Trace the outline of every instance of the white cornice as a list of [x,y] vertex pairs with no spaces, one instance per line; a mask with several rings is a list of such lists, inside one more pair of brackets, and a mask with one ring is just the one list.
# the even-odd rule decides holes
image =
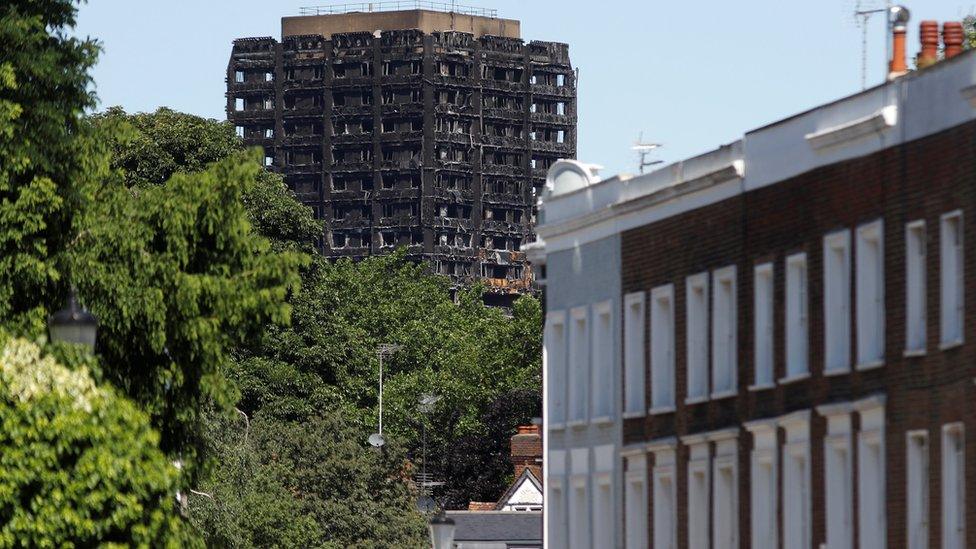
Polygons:
[[898,107],[894,105],[888,105],[870,115],[841,124],[816,131],[805,135],[805,139],[813,148],[818,150],[855,140],[866,135],[880,132],[896,125],[898,117]]

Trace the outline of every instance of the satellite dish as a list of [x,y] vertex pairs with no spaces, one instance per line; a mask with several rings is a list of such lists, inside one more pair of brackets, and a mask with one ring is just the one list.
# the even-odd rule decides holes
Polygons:
[[368,441],[370,445],[377,448],[382,447],[385,443],[385,439],[382,434],[378,433],[374,433],[369,436]]
[[430,513],[436,510],[436,504],[434,500],[430,496],[424,495],[418,498],[417,503],[417,508],[420,513]]

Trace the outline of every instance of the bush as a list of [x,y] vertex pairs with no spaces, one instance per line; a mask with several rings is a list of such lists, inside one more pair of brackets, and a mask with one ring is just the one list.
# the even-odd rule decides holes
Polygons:
[[48,356],[42,356],[38,346],[23,339],[7,339],[0,354],[0,546],[72,547],[105,544],[124,546],[180,547],[192,544],[187,527],[175,510],[175,490],[178,472],[158,448],[159,435],[150,428],[148,417],[111,388],[97,386],[85,368],[70,370]]

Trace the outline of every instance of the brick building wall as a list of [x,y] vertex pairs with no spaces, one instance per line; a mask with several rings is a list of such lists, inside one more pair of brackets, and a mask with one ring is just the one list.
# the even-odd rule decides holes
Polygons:
[[[976,343],[970,335],[961,346],[940,351],[939,216],[959,208],[963,211],[965,274],[965,331],[976,325],[976,254],[968,243],[976,241],[976,123],[970,123],[859,158],[821,167],[796,177],[621,233],[621,267],[622,295],[674,283],[675,412],[624,420],[624,446],[736,426],[755,419],[773,418],[826,403],[855,400],[880,393],[885,395],[886,518],[888,547],[906,547],[906,431],[927,428],[929,436],[929,546],[941,546],[941,432],[943,424],[960,421],[966,426],[966,456],[976,455],[976,416],[972,399]],[[862,371],[852,367],[847,375],[824,376],[824,322],[823,299],[823,237],[841,228],[853,232],[860,223],[883,219],[885,332],[884,366]],[[686,405],[685,277],[733,265],[737,267],[737,396]],[[774,263],[774,380],[785,377],[785,257],[798,252],[807,252],[810,378],[753,392],[747,388],[753,381],[753,267],[759,263]],[[927,256],[927,354],[916,357],[905,357],[905,224],[918,219],[926,220]],[[813,548],[826,541],[824,451],[825,417],[810,411],[810,477]],[[744,429],[738,435],[738,538],[740,547],[750,547],[750,453],[754,438]],[[676,466],[678,547],[687,547],[687,447],[679,442]],[[976,540],[976,489],[966,491],[967,540]],[[850,349],[856,349],[853,243],[851,239]],[[646,314],[645,395],[651,395],[650,314]],[[857,470],[855,466],[853,489],[854,540],[857,545]],[[974,486],[976,467],[965,467],[966,485]],[[649,540],[653,540],[653,497],[648,509]],[[852,414],[852,433],[858,432],[858,414]],[[655,459],[648,455],[648,479]],[[783,527],[778,528],[779,542],[783,543]],[[784,443],[782,430],[778,430],[780,447]],[[857,464],[857,444],[851,446]]]

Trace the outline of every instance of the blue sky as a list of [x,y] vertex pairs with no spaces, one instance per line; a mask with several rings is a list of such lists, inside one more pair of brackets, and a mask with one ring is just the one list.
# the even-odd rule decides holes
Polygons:
[[[498,9],[499,16],[521,20],[523,38],[568,42],[574,65],[579,68],[579,159],[604,165],[606,174],[636,171],[636,155],[629,149],[641,131],[645,140],[664,143],[657,157],[670,163],[737,139],[746,131],[861,89],[861,30],[854,23],[855,0],[607,0],[599,3],[576,0],[467,0],[460,3]],[[162,106],[224,120],[224,75],[233,38],[249,36],[280,36],[280,16],[298,14],[298,7],[326,3],[322,0],[92,0],[80,10],[78,33],[101,39],[105,50],[93,74],[102,106],[120,105],[129,111],[150,111]],[[910,58],[918,50],[918,22],[923,19],[956,20],[976,10],[976,0],[907,0],[903,3],[913,12],[908,41]],[[884,77],[884,20],[875,16],[868,28],[868,85],[879,83]],[[861,0],[862,6],[884,4],[883,0]]]

